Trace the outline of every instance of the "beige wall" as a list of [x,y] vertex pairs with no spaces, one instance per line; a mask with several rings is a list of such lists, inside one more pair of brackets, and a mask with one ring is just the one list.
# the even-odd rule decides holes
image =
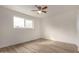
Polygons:
[[[40,38],[40,29],[39,31],[40,27],[39,25],[40,21],[40,20],[36,18],[26,15],[13,11],[10,10],[5,8],[0,7],[0,48],[3,47],[16,44],[28,41],[35,39]],[[35,21],[34,22],[34,29],[14,29],[13,26],[13,16],[17,16],[21,17]]]
[[60,14],[53,16],[54,15],[50,16],[52,17],[44,18],[42,22],[43,26],[42,24],[43,31],[41,32],[43,37],[49,39],[57,41],[65,42],[69,43],[73,43],[79,46],[79,38],[77,38],[77,30],[76,26],[77,22],[76,21],[76,15],[77,17],[75,9],[74,11],[72,10],[69,11],[61,12]]

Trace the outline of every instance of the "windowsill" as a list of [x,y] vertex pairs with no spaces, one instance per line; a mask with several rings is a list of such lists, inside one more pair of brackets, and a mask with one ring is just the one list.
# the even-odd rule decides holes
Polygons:
[[15,28],[13,29],[18,30],[23,29],[21,30],[25,29],[29,29],[33,30],[35,28]]

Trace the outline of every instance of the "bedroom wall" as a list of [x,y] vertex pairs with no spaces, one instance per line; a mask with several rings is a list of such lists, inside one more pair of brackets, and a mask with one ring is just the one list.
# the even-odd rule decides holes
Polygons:
[[[40,25],[40,20],[38,18],[34,18],[34,17],[22,14],[18,12],[13,11],[6,8],[0,7],[0,48],[3,47],[16,44],[20,43],[25,42],[39,38],[40,38],[40,28],[39,23]],[[13,26],[13,16],[16,16],[24,18],[29,19],[34,21],[34,29],[14,29]]]
[[74,10],[75,11],[72,10],[68,11],[62,12],[59,14],[54,16],[52,15],[51,17],[45,18],[42,20],[42,25],[43,31],[40,33],[44,34],[42,35],[44,38],[53,40],[58,41],[64,42],[76,44],[79,48],[79,38],[77,38],[77,25],[76,27],[77,21],[75,20],[77,20],[76,16],[77,16],[76,12],[78,11]]
[[79,8],[76,13],[76,22],[77,34],[77,39],[79,45]]

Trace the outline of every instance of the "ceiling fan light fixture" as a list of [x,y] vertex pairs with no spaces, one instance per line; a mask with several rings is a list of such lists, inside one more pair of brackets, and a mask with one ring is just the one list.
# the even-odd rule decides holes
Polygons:
[[39,15],[40,14],[43,13],[41,11],[37,11]]
[[49,12],[46,10],[48,9],[47,5],[36,5],[34,6],[38,9],[37,10],[33,10],[31,11],[36,11],[37,13],[38,14],[45,13]]

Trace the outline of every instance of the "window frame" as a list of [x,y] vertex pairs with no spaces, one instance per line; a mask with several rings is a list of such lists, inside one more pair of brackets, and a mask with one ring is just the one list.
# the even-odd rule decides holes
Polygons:
[[[26,19],[22,17],[14,16],[13,19],[13,28],[18,29],[34,29],[34,21],[29,19]],[[18,27],[14,25],[14,19],[15,17],[24,19],[24,21],[23,19],[24,23],[23,25],[25,26],[21,27]],[[28,20],[32,21],[31,26],[32,24],[32,27],[28,27],[27,25],[27,28],[25,24],[27,23],[25,21],[27,20],[30,21]]]

